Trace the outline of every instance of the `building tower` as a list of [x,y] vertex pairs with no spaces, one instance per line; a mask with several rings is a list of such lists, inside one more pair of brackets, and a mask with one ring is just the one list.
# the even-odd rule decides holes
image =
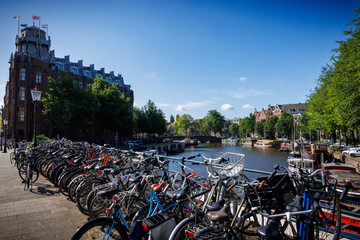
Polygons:
[[[46,38],[46,32],[35,26],[23,28],[19,37],[17,34],[15,42],[16,48],[15,53],[10,55],[9,81],[7,82],[4,100],[5,107],[4,110],[4,119],[8,119],[8,124],[7,137],[19,141],[24,139],[28,140],[32,139],[34,122],[34,104],[31,97],[31,89],[45,90],[47,77],[51,75],[50,58],[50,37]],[[41,108],[39,103],[36,119],[37,132],[45,133],[46,124],[41,113]]]

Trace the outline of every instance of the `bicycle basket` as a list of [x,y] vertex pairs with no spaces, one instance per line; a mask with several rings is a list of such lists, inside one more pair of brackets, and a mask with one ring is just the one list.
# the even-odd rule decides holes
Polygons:
[[[245,162],[245,154],[227,152],[229,153],[226,153],[222,154],[218,161],[213,161],[217,164],[212,164],[212,168],[217,174],[222,176],[233,177],[241,175],[243,171]],[[216,163],[216,162],[220,162],[222,161],[225,160],[225,164],[219,165],[221,164]]]
[[249,199],[254,207],[261,207],[264,209],[283,209],[287,204],[291,203],[296,196],[296,191],[290,178],[287,174],[282,174],[278,175],[275,175],[273,179],[269,182],[267,181],[267,177],[262,177],[258,178],[258,182],[265,180],[264,186],[259,190],[257,186],[255,187],[250,186],[245,189],[249,198]]

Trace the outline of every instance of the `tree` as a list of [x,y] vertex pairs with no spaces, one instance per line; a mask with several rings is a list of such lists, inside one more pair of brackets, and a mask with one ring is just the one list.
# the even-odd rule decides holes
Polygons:
[[239,125],[236,123],[232,123],[229,128],[231,136],[232,135],[238,135],[239,133]]
[[208,133],[213,132],[216,136],[216,133],[220,133],[224,126],[225,122],[225,117],[215,110],[210,110],[206,116],[199,122],[200,130],[200,131],[204,133]]
[[282,136],[286,136],[289,139],[292,134],[293,131],[294,121],[292,114],[291,114],[287,112],[282,112],[281,116],[278,121],[277,121],[275,126],[276,130],[276,133]]
[[240,123],[239,129],[239,133],[240,133],[242,137],[247,137],[247,135],[248,131],[247,133],[249,122],[248,124],[249,120],[250,122],[249,117],[246,117],[242,119]]
[[270,116],[266,121],[264,127],[264,131],[265,137],[271,139],[275,139],[276,127],[275,129],[276,122],[277,122],[279,118],[276,116]]
[[172,114],[170,117],[170,122],[171,124],[175,122],[174,116]]
[[91,126],[94,121],[94,115],[98,108],[96,100],[89,90],[85,89],[81,89],[78,85],[73,83],[74,79],[70,74],[61,71],[54,77],[49,77],[48,85],[42,96],[42,101],[44,108],[43,114],[49,114],[51,122],[53,120],[57,132],[71,138],[80,138],[91,130]]
[[264,137],[264,129],[265,119],[263,119],[259,122],[256,122],[256,123],[254,128],[255,132],[259,135],[257,136]]
[[185,137],[188,133],[189,128],[192,126],[194,120],[193,119],[190,114],[183,114],[178,118],[174,124],[174,129],[176,133],[180,135],[185,135]]
[[92,85],[91,92],[96,98],[99,109],[96,113],[95,118],[96,125],[99,132],[110,131],[118,132],[119,136],[127,136],[132,134],[133,130],[132,123],[133,125],[130,100],[125,98],[123,94],[120,91],[115,83],[111,84],[101,77],[101,78],[96,77]]
[[255,114],[254,116],[252,113],[250,113],[248,119],[248,121],[246,121],[246,132],[250,134],[253,134],[254,132],[256,120]]
[[158,110],[155,104],[155,103],[150,100],[149,100],[147,104],[137,113],[136,125],[139,132],[144,133],[146,133],[152,135],[156,134],[160,135],[166,132],[166,121],[164,113],[159,108]]

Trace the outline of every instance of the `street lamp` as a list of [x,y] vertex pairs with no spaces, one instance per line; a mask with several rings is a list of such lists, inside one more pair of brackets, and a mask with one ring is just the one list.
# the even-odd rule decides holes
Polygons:
[[35,104],[39,101],[40,101],[42,91],[35,88],[36,89],[31,90],[32,99],[34,103],[34,130],[33,134],[34,142],[33,147],[35,147],[37,146],[36,133],[36,108],[37,104]]
[[6,136],[7,134],[6,129],[7,131],[6,127],[8,123],[8,121],[6,120],[3,121],[5,129],[5,135],[4,133],[5,140],[3,153],[7,153],[6,147],[7,143],[6,144],[7,137]]

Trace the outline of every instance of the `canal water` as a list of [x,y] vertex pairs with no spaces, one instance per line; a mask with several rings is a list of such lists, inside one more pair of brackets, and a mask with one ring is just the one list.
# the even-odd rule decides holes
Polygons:
[[[186,148],[184,152],[176,155],[173,157],[187,157],[192,156],[197,154],[201,154],[207,157],[217,157],[221,155],[221,153],[232,152],[245,154],[245,168],[253,169],[271,172],[273,171],[273,168],[276,164],[288,166],[286,161],[289,153],[285,152],[281,152],[276,148],[261,148],[247,147],[239,145],[210,144],[199,144],[198,146],[190,148]],[[203,166],[191,165],[187,164],[191,169],[195,170],[197,175],[207,176],[205,167]],[[260,176],[264,176],[263,174],[245,172],[243,173],[251,179],[254,179]],[[172,163],[170,168],[176,170],[180,170],[180,167],[176,163]],[[201,158],[197,158],[193,160],[202,160]]]

